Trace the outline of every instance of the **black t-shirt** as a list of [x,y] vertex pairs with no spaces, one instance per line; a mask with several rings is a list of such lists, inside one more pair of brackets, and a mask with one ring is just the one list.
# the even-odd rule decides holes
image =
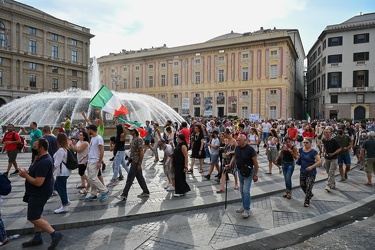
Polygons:
[[31,184],[26,180],[25,179],[25,184],[26,192],[30,195],[47,195],[49,198],[52,194],[53,188],[53,168],[54,166],[52,157],[48,154],[46,154],[37,159],[30,167],[29,170],[29,175],[34,178],[39,177],[45,177],[45,180],[43,184],[39,187],[36,186]]
[[337,141],[333,138],[330,140],[323,139],[322,142],[323,142],[326,153],[325,155],[325,159],[331,160],[332,159],[337,159],[337,155],[336,155],[329,157],[326,155],[329,153],[334,153],[337,149],[341,148],[341,147]]
[[257,154],[254,149],[249,145],[247,144],[243,147],[237,146],[235,149],[235,154],[237,167],[240,169],[241,167],[245,165],[252,166],[254,165],[252,158],[256,156],[257,156]]

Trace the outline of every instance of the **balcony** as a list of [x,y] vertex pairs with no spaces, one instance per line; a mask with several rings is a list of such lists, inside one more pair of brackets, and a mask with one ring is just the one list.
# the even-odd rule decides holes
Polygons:
[[374,93],[375,91],[375,87],[344,87],[342,88],[332,88],[328,89],[328,93],[332,94],[334,93],[351,94],[357,94],[358,92],[362,93],[363,92],[370,93]]

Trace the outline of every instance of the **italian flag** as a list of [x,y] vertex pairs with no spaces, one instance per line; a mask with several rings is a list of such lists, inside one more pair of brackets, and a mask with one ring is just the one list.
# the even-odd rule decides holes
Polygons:
[[122,123],[124,123],[125,126],[130,127],[132,125],[134,125],[138,127],[138,129],[137,129],[139,133],[140,137],[142,137],[142,138],[147,135],[147,131],[139,127],[143,124],[140,122],[135,122],[127,120],[121,119],[123,118],[118,117],[117,119]]
[[125,115],[129,113],[127,109],[115,95],[107,88],[103,85],[100,89],[90,101],[89,104],[96,108],[112,114],[114,116]]
[[307,112],[306,115],[306,119],[308,123],[311,123],[311,118],[309,114]]

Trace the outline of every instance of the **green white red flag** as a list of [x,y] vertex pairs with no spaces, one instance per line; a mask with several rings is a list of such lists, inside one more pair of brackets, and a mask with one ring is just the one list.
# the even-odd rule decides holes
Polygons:
[[117,117],[118,121],[124,124],[126,125],[124,126],[131,127],[129,126],[134,125],[138,127],[138,129],[137,129],[139,133],[140,137],[142,137],[142,139],[145,135],[146,137],[147,131],[139,127],[143,124],[140,122],[135,122],[127,120],[121,119],[123,118]]
[[121,103],[120,99],[115,96],[110,90],[103,85],[100,89],[90,101],[89,104],[96,108],[97,108],[113,115],[114,116],[125,115],[129,113],[126,107]]

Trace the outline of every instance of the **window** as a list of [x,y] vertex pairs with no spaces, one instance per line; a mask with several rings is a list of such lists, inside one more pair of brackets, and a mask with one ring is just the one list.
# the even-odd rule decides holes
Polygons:
[[140,87],[140,81],[139,77],[136,77],[135,80],[135,87],[138,88]]
[[224,57],[222,56],[223,57],[219,57],[219,61],[224,61]]
[[36,75],[30,75],[29,78],[29,86],[35,88],[36,88]]
[[200,97],[200,94],[196,93],[195,96],[196,97]]
[[331,103],[338,103],[338,95],[331,95]]
[[126,89],[127,89],[127,81],[126,77],[123,81],[123,88]]
[[248,79],[248,67],[244,67],[243,69],[242,67],[242,79],[243,81],[247,81]]
[[318,57],[321,53],[321,47],[319,45],[318,50]]
[[243,118],[247,118],[248,116],[248,107],[244,107],[243,105],[242,110],[242,116]]
[[220,92],[219,91],[218,96],[224,96],[224,92]]
[[52,57],[54,58],[58,58],[58,47],[53,45],[52,45]]
[[77,46],[77,40],[73,39],[71,39],[71,45],[76,46]]
[[122,69],[124,70],[122,71],[127,72],[127,68],[126,67]]
[[219,70],[219,82],[224,82],[224,70]]
[[322,86],[322,90],[326,90],[325,89],[326,83],[325,85],[326,81],[325,74],[323,74],[321,78]]
[[369,52],[357,52],[359,53],[354,53],[353,56],[353,61],[356,62],[361,61],[365,61],[369,60]]
[[149,69],[153,69],[154,67],[154,65],[149,65]]
[[2,65],[3,59],[4,58],[0,57],[0,65]]
[[325,50],[326,46],[326,40],[324,40],[323,43],[323,52]]
[[174,99],[178,99],[179,95],[178,97],[178,94],[174,94],[173,97]]
[[248,91],[242,91],[242,96],[248,96]]
[[342,56],[341,54],[338,54],[334,55],[329,55],[328,58],[328,63],[341,63],[342,61]]
[[72,82],[72,88],[77,88],[77,82],[78,81],[74,80]]
[[174,66],[178,66],[180,64],[178,62],[174,62]]
[[3,85],[3,80],[2,82],[3,79],[3,75],[1,70],[0,72],[0,85]]
[[369,33],[363,33],[365,34],[360,34],[354,35],[354,44],[365,43],[369,43]]
[[153,76],[149,76],[149,87],[153,87],[154,83],[153,85]]
[[166,79],[165,75],[161,75],[161,86],[166,86]]
[[135,69],[137,71],[139,71],[140,67],[138,66],[136,66]]
[[78,74],[77,75],[77,70],[72,70],[72,76],[77,76]]
[[326,88],[341,88],[342,74],[342,72],[330,72],[332,73],[328,73],[328,87]]
[[54,66],[51,67],[51,72],[54,73],[58,73],[58,67]]
[[74,51],[73,49],[72,54],[72,62],[77,62],[77,51]]
[[365,95],[363,94],[358,94],[356,97],[356,102],[359,103],[364,103],[365,99],[364,101]]
[[160,96],[161,99],[165,99],[166,97],[166,95],[162,94]]
[[277,43],[271,43],[270,46],[277,46]]
[[271,71],[270,78],[277,78],[277,65],[271,65]]
[[52,78],[52,88],[53,90],[57,90],[58,88],[58,79],[56,78]]
[[161,63],[161,67],[164,68],[166,67],[166,64],[165,63]]
[[29,69],[34,70],[36,70],[36,63],[34,63],[30,62],[29,65]]
[[314,94],[316,94],[316,81],[315,79],[312,83],[313,93]]
[[58,41],[58,35],[56,34],[52,34],[52,40],[54,41]]
[[195,83],[198,84],[200,83],[200,72],[195,72]]
[[29,33],[30,35],[34,35],[35,37],[36,33],[36,29],[32,27],[29,27]]
[[0,47],[5,47],[7,44],[7,38],[5,34],[5,26],[0,20]]
[[178,74],[174,74],[174,86],[177,86],[179,83],[179,78]]
[[242,57],[244,59],[248,58],[249,55],[247,54],[243,54]]
[[36,41],[32,40],[30,40],[29,43],[29,52],[33,54],[37,53],[36,52]]
[[367,70],[360,70],[358,71],[353,71],[353,87],[368,87],[368,81],[369,71]]
[[224,53],[226,51],[222,50],[219,50],[219,53]]
[[271,50],[271,55],[277,55],[277,50],[273,50],[272,52]]
[[317,93],[320,93],[320,77],[318,77],[316,81],[317,81]]
[[270,90],[270,94],[273,95],[277,94],[277,90]]
[[326,58],[325,56],[322,60],[322,66],[324,67],[326,64]]
[[195,64],[200,64],[200,59],[196,59],[195,62]]
[[276,106],[270,106],[270,118],[272,119],[276,119]]
[[328,38],[328,47],[337,46],[341,46],[342,44],[342,37],[331,37],[333,38]]

